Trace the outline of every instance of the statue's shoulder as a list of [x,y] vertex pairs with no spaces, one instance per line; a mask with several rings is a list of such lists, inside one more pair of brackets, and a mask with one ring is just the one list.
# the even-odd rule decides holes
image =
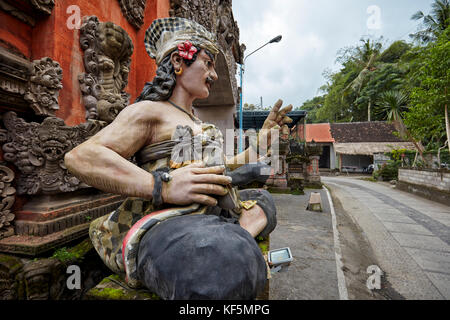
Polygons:
[[140,101],[128,106],[121,111],[124,112],[129,116],[133,117],[134,119],[151,120],[156,120],[160,118],[165,109],[163,102],[153,101]]

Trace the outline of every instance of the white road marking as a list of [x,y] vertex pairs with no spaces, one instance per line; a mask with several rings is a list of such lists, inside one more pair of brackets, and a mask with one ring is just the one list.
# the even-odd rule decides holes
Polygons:
[[337,228],[337,222],[332,199],[328,189],[325,187],[323,187],[327,194],[328,199],[332,218],[332,223],[334,239],[334,243],[336,263],[337,272],[338,286],[340,300],[348,300],[348,292],[347,290],[345,276],[344,277],[342,258],[338,231]]

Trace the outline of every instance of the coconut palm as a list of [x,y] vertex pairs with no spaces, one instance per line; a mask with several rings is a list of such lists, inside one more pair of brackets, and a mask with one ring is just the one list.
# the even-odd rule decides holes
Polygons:
[[424,29],[417,32],[417,33],[409,35],[414,39],[426,43],[436,40],[441,33],[450,25],[450,0],[436,0],[431,6],[431,14],[426,15],[421,11],[416,12],[411,18],[413,20],[422,20],[422,22]]
[[403,116],[404,112],[408,109],[407,105],[408,101],[408,96],[404,93],[400,91],[388,91],[381,94],[378,100],[376,112],[381,115],[390,122],[393,123],[401,138],[407,140],[411,141],[413,143],[423,159],[424,148],[421,142],[415,140],[407,129],[403,121]]
[[[382,46],[381,42],[377,41],[370,41],[370,39],[361,39],[363,45],[356,48],[356,54],[354,58],[354,62],[362,69],[358,75],[344,90],[343,94],[343,98],[351,91],[356,92],[359,94],[364,85],[366,84],[370,77],[371,73],[376,69],[375,65],[379,56],[381,52]],[[371,109],[372,101],[369,101],[368,106],[368,121],[372,120],[371,119]]]

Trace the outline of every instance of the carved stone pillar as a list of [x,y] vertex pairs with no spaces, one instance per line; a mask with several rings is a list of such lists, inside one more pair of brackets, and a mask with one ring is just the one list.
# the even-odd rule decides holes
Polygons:
[[11,185],[15,177],[14,172],[9,168],[8,168],[4,162],[0,162],[0,194],[1,198],[0,211],[0,239],[10,236],[14,234],[14,229],[12,225],[12,221],[14,220],[15,216],[12,212],[12,207],[15,201],[15,195],[16,191],[14,187]]
[[59,109],[58,98],[59,92],[62,88],[62,70],[59,63],[47,57],[32,62],[32,70],[30,80],[30,87],[24,97],[29,103],[37,115],[55,115],[55,111]]
[[83,23],[80,30],[80,42],[81,46],[84,51],[84,64],[86,73],[79,75],[79,80],[86,112],[86,119],[98,120],[110,123],[114,120],[118,113],[129,104],[129,94],[124,91],[128,83],[128,78],[129,68],[133,51],[133,44],[131,39],[128,35],[125,30],[111,22],[100,22],[96,16],[83,17]]
[[136,29],[140,29],[144,22],[144,14],[147,0],[118,0],[121,8],[124,15],[127,19],[129,23],[133,25]]

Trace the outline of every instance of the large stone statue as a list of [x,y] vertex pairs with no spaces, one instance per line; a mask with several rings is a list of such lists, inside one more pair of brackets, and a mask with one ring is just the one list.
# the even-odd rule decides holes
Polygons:
[[[253,146],[230,159],[225,158],[223,150],[223,135],[214,125],[203,123],[191,113],[194,100],[207,98],[214,83],[218,78],[215,68],[215,59],[219,51],[215,36],[197,23],[183,18],[165,18],[154,21],[146,33],[145,46],[151,58],[155,59],[158,67],[154,81],[146,84],[137,102],[122,110],[112,123],[94,136],[68,153],[65,158],[66,167],[83,182],[108,192],[130,196],[116,211],[92,222],[89,234],[95,248],[107,266],[115,272],[124,275],[130,287],[144,286],[164,299],[254,299],[264,288],[267,278],[267,265],[254,237],[267,237],[276,225],[276,209],[269,193],[263,190],[238,190],[233,185],[233,175],[241,186],[246,172],[244,165],[256,152]],[[291,121],[286,115],[293,106],[280,110],[282,102],[278,100],[262,128],[278,130]],[[138,166],[125,160],[133,155],[137,158]],[[258,142],[271,140],[264,133],[259,135]]]

